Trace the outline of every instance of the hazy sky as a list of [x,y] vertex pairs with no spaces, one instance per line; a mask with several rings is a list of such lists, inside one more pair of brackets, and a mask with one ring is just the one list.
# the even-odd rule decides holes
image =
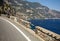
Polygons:
[[50,9],[54,9],[60,11],[60,0],[27,0],[33,2],[38,2],[43,5],[49,7]]

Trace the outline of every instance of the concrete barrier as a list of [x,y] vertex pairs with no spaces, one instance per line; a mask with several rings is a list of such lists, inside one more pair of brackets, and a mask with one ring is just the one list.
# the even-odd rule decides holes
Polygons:
[[10,20],[11,18],[12,20],[20,23],[24,25],[28,28],[30,28],[30,22],[26,21],[27,20],[20,19],[14,16],[10,16]]
[[19,19],[19,23],[23,24],[24,25],[28,28],[30,28],[30,22],[27,21],[22,19]]
[[17,17],[13,16],[10,16],[10,20],[11,19],[17,22]]
[[38,26],[36,26],[36,29],[42,31],[44,33],[53,37],[57,37],[55,38],[60,39],[60,35],[48,30]]

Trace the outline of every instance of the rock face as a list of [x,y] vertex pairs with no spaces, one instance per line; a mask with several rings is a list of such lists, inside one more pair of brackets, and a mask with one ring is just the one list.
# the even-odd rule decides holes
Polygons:
[[40,19],[43,18],[41,19],[50,18],[60,18],[60,12],[55,10],[52,10],[47,7],[40,4],[41,3],[33,2],[29,2],[25,0],[8,0],[9,4],[14,8],[16,9],[16,12],[19,12],[19,16],[22,12],[24,16],[25,14],[26,19]]

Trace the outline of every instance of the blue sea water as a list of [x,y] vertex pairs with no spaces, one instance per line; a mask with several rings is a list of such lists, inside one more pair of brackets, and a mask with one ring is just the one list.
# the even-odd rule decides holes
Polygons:
[[39,26],[49,30],[58,34],[60,34],[60,19],[42,19],[38,20],[37,19],[33,20],[28,20],[33,24],[35,25],[33,27],[31,24],[31,29],[35,29],[35,26]]

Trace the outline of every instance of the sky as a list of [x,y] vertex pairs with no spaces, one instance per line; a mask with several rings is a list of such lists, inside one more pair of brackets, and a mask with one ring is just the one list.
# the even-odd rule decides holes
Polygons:
[[34,2],[38,2],[43,5],[49,7],[47,8],[53,9],[59,11],[60,11],[60,0],[26,0],[29,1]]

